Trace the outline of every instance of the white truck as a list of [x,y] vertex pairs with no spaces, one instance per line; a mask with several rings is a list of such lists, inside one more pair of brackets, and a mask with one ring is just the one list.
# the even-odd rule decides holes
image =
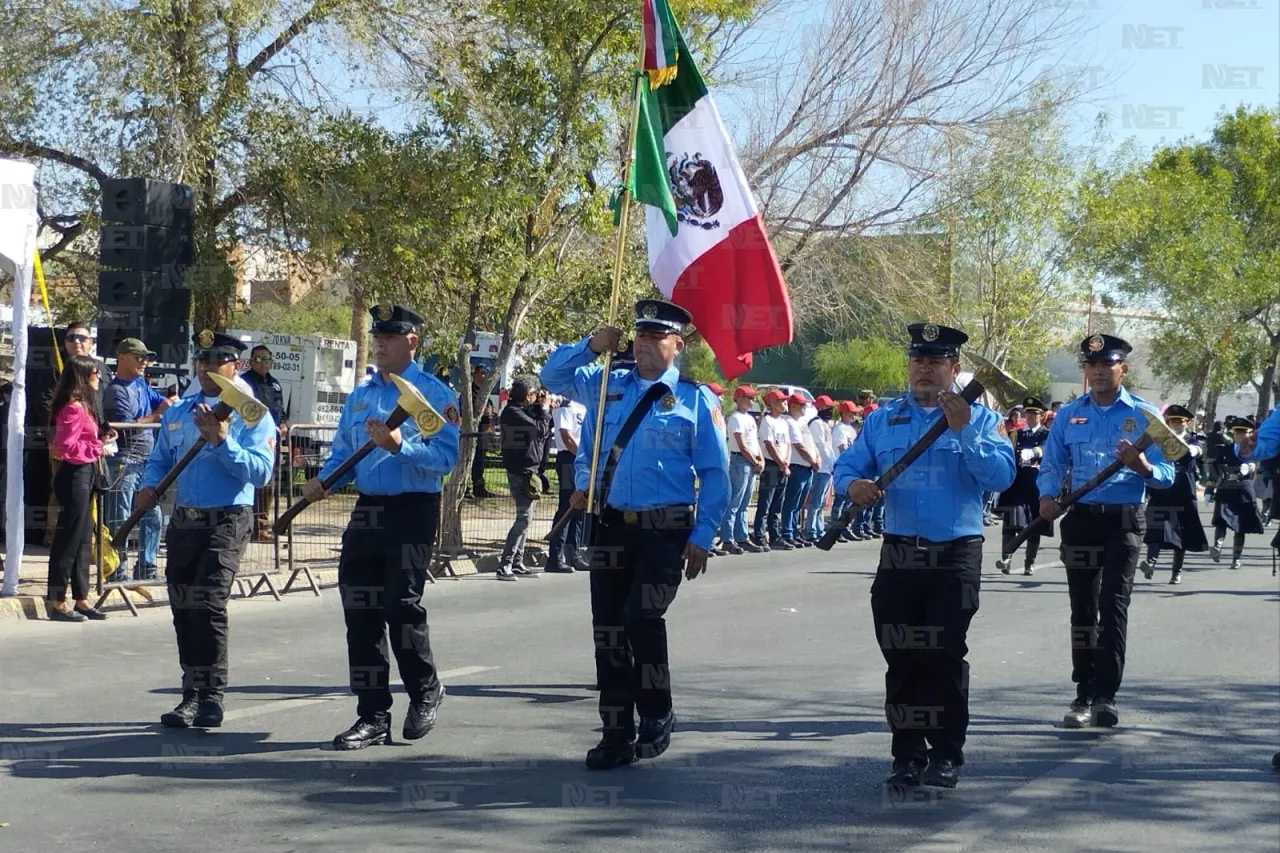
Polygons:
[[250,345],[240,366],[242,372],[250,368],[249,359],[252,347],[262,345],[269,347],[273,357],[271,373],[281,384],[290,423],[337,425],[347,397],[356,386],[355,361],[356,343],[350,340],[334,339],[316,335],[295,336],[243,330],[227,330],[229,334]]

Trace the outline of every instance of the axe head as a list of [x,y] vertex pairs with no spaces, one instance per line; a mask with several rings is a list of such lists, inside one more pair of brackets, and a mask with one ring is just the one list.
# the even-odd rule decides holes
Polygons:
[[1028,393],[1026,386],[977,353],[965,353],[977,365],[973,377],[981,382],[994,399],[1002,413],[1021,403]]
[[442,430],[445,424],[444,419],[434,409],[416,386],[396,374],[391,374],[391,378],[400,392],[396,404],[410,415],[417,426],[420,433],[424,438],[429,438]]
[[225,403],[243,419],[245,423],[251,426],[256,425],[267,413],[266,407],[261,403],[235,385],[233,381],[219,374],[211,372],[206,375],[218,385],[220,390],[219,397],[220,402]]
[[1143,431],[1160,450],[1165,459],[1171,462],[1179,460],[1189,452],[1188,445],[1172,431],[1158,415],[1142,410],[1143,415],[1147,422]]

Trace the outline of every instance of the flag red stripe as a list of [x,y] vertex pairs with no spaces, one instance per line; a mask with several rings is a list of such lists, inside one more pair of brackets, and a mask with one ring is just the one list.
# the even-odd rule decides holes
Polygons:
[[713,351],[726,378],[733,379],[750,369],[752,352],[792,341],[792,313],[781,270],[765,233],[761,219],[758,215],[732,228],[725,238],[702,255],[681,274],[673,289],[670,299],[690,312],[694,325]]
[[642,5],[643,11],[643,37],[644,41],[643,68],[648,70],[659,68],[656,47],[655,34],[657,30],[657,23],[653,0],[644,0]]

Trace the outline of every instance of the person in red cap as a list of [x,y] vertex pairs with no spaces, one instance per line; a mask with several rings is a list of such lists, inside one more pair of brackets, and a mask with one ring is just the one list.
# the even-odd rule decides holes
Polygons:
[[815,473],[821,468],[817,447],[807,425],[806,408],[809,400],[797,391],[787,399],[788,413],[787,422],[795,463],[784,496],[781,520],[781,538],[794,547],[809,547],[814,544],[803,539],[800,525],[802,512]]
[[779,520],[785,495],[785,488],[789,478],[792,451],[790,433],[784,414],[785,394],[776,388],[766,393],[764,400],[769,412],[762,418],[759,427],[759,439],[765,462],[760,478],[757,508],[753,526],[756,544],[764,550],[793,550],[792,546],[781,540]]
[[[857,437],[856,419],[861,410],[857,404],[849,399],[838,403],[839,422],[832,427],[832,442],[836,459],[851,448]],[[836,490],[833,498],[831,518],[838,519],[852,502],[848,495]],[[854,530],[851,525],[840,537],[843,542],[862,541],[866,538]]]
[[730,503],[721,527],[719,548],[730,554],[760,553],[763,549],[751,541],[748,534],[747,515],[756,476],[763,471],[765,463],[759,441],[757,424],[751,413],[752,400],[760,393],[750,386],[739,386],[734,392],[735,411],[727,420],[726,433],[730,454]]
[[817,450],[819,466],[814,473],[805,507],[805,514],[801,537],[804,541],[816,544],[825,532],[824,510],[831,482],[831,476],[836,457],[830,421],[835,407],[835,401],[827,395],[820,395],[815,401],[817,415],[810,418],[807,425]]

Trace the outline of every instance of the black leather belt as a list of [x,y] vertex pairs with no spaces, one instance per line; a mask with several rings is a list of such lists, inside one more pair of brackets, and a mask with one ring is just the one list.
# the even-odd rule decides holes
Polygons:
[[630,526],[637,526],[647,529],[689,529],[694,526],[695,516],[695,507],[688,505],[671,505],[647,510],[621,510],[606,505],[600,516],[601,523],[607,526],[625,525]]
[[1076,513],[1093,515],[1120,514],[1133,509],[1137,509],[1140,505],[1136,503],[1108,504],[1077,503],[1070,506],[1070,511]]
[[223,518],[249,512],[251,508],[247,506],[240,506],[207,508],[175,507],[173,518],[183,523],[193,523],[212,524]]
[[883,540],[886,544],[897,545],[903,545],[920,549],[947,549],[975,542],[981,542],[984,538],[980,535],[965,536],[945,541],[936,541],[917,536],[903,536],[895,534],[885,534]]

